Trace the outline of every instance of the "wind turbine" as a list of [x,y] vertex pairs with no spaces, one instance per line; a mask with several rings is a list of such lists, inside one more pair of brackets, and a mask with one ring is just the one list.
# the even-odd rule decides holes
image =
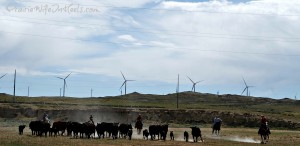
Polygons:
[[[121,87],[119,88],[122,89],[122,87],[125,85],[124,89],[125,87],[125,94],[123,95],[126,95],[127,81],[136,81],[134,80],[127,80],[121,71],[120,71],[123,77],[124,81]],[[121,92],[122,92],[123,91],[121,91]]]
[[199,82],[194,82],[192,79],[187,76],[189,79],[193,84],[191,91],[195,92],[195,88],[196,84],[201,82],[205,80],[197,81]]
[[66,80],[70,75],[72,73],[68,74],[65,78],[57,77],[58,78],[63,80],[64,81],[63,92],[63,97],[65,97],[65,87],[67,86],[66,81]]
[[241,94],[242,95],[246,90],[246,95],[249,96],[250,96],[249,89],[250,88],[255,86],[248,86],[245,80],[244,81],[244,77],[243,79],[245,86],[245,88]]

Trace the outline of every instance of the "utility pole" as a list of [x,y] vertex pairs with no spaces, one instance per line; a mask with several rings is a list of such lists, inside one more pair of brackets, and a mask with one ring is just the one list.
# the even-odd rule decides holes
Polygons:
[[15,69],[14,80],[14,92],[13,96],[14,94],[13,99],[13,104],[15,101],[15,94],[16,80],[16,71]]
[[176,93],[177,91],[177,110],[179,106],[178,105],[179,91],[179,73],[178,76],[177,88]]
[[28,98],[29,96],[29,91],[30,89],[28,85],[28,87]]

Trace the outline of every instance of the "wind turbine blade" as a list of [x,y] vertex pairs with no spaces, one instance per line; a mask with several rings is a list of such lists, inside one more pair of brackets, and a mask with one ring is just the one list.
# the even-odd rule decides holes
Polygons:
[[194,83],[191,78],[190,78],[187,76],[192,83]]
[[124,85],[126,82],[125,80],[120,88],[121,89]]
[[195,83],[195,84],[199,83],[205,80],[202,80]]
[[4,75],[0,77],[0,79],[4,77],[5,76],[7,75],[5,73]]
[[67,79],[71,74],[71,73],[67,75],[64,79]]
[[120,71],[124,79],[125,81],[126,79],[122,72]]
[[135,80],[125,80],[128,81],[137,81]]
[[64,79],[60,77],[55,77],[63,80],[64,80]]
[[246,87],[241,94],[242,95],[245,91],[247,88],[248,87]]
[[243,79],[244,83],[247,88],[248,86],[245,80],[244,81],[244,77]]

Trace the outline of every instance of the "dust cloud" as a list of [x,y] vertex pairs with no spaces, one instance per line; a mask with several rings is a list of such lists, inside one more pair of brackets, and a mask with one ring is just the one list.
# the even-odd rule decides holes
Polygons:
[[234,136],[226,137],[228,136],[224,137],[215,137],[211,136],[210,138],[215,139],[219,139],[231,141],[241,142],[248,143],[260,143],[260,141],[258,140],[253,139],[255,138],[247,137]]

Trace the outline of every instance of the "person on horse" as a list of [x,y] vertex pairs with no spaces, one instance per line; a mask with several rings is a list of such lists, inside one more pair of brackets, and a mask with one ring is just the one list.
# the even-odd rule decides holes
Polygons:
[[142,119],[141,114],[139,114],[136,120],[138,123],[138,121],[142,123]]
[[44,112],[42,120],[43,120],[43,122],[49,123],[48,113],[47,115],[46,112]]
[[270,134],[270,130],[269,130],[267,118],[263,115],[261,115],[260,124],[260,129],[258,130],[260,130],[264,129],[268,131],[269,135]]
[[137,128],[137,133],[140,134],[143,126],[141,114],[140,113],[136,119],[135,128]]
[[217,124],[217,123],[221,123],[222,121],[219,117],[215,117],[213,121],[213,126]]
[[93,125],[94,124],[93,117],[94,116],[90,115],[90,118],[89,123],[90,121]]

